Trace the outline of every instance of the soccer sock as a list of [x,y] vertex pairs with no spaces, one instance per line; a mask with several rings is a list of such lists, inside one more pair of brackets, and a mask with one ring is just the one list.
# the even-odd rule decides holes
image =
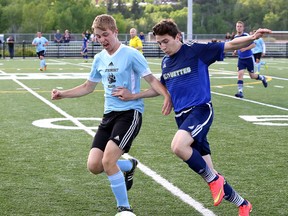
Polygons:
[[110,176],[108,176],[108,178],[111,184],[112,192],[113,192],[117,202],[117,206],[123,206],[129,208],[130,208],[129,202],[128,199],[128,195],[127,193],[125,181],[123,173],[120,171]]
[[129,160],[119,160],[118,159],[117,164],[121,171],[122,171],[126,172],[131,170],[133,166],[131,161]]
[[258,72],[260,72],[261,66],[261,64],[259,63],[257,64],[258,70]]
[[40,68],[43,68],[45,63],[44,62],[43,58],[41,61],[40,59]]
[[262,80],[260,81],[264,80],[264,76],[259,74],[257,80]]
[[232,203],[233,203],[238,206],[238,207],[242,205],[247,204],[247,201],[243,198],[230,186],[226,180],[225,179],[224,186],[224,190],[225,196],[224,194],[224,199]]
[[237,82],[238,88],[238,92],[243,92],[244,81],[242,80],[238,80]]
[[260,70],[259,64],[260,65],[259,63],[255,63],[255,69],[256,71],[254,72],[259,72]]
[[198,151],[193,148],[193,152],[190,158],[186,161],[185,161],[191,169],[197,173],[208,183],[212,182],[213,180],[217,180],[218,178],[218,177],[208,166],[205,161],[202,157]]

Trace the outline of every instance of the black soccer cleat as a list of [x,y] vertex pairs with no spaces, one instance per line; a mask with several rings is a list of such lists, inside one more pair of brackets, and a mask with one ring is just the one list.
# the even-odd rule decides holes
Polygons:
[[262,81],[263,86],[266,88],[268,87],[268,85],[265,75]]
[[124,172],[124,174],[126,186],[127,191],[130,190],[133,184],[133,178],[135,170],[138,164],[138,161],[136,159],[132,158],[133,159],[128,159],[131,161],[132,165],[132,169],[130,171]]
[[235,97],[242,98],[244,97],[243,93],[241,92],[239,92],[235,94]]
[[126,212],[124,211],[128,212],[132,212],[134,211],[130,208],[122,206],[118,206],[117,208],[117,212]]

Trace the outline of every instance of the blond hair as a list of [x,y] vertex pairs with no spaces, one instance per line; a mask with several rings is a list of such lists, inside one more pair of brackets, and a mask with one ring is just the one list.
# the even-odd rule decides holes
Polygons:
[[117,30],[116,20],[111,16],[107,14],[97,15],[93,22],[92,27],[93,30],[94,32],[96,28],[102,29],[100,30],[104,31],[108,29],[114,32]]

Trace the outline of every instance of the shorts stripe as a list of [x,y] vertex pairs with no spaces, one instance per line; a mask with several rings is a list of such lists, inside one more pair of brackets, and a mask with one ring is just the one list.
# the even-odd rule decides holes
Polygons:
[[196,125],[198,126],[193,130],[191,131],[192,137],[194,137],[198,135],[202,130],[204,126],[208,123],[213,114],[213,112],[212,107],[210,103],[207,103],[207,105],[208,105],[210,109],[210,113],[208,117],[204,123],[200,125]]
[[134,110],[134,115],[132,123],[127,132],[121,141],[121,143],[119,145],[120,148],[123,149],[124,149],[124,148],[129,141],[131,137],[132,135],[133,137],[134,132],[137,127],[139,121],[139,117],[138,112],[137,110]]

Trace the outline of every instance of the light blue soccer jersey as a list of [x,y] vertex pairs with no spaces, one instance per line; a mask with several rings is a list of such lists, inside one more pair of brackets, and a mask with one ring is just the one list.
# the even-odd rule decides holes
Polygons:
[[113,91],[116,87],[124,87],[128,89],[133,93],[137,93],[140,92],[140,79],[145,76],[151,74],[151,72],[149,68],[146,60],[142,54],[137,50],[122,44],[113,55],[108,54],[108,52],[104,49],[99,53],[95,55],[90,74],[88,80],[94,82],[98,82],[102,81],[104,88],[105,93],[105,97],[104,114],[108,113],[112,111],[124,111],[133,109],[137,110],[143,114],[144,108],[144,104],[142,99],[135,100],[129,101],[123,101],[111,95]]
[[252,49],[253,54],[260,53],[266,53],[266,47],[264,42],[262,38],[258,38],[260,39],[254,40],[254,42],[256,46],[253,48]]
[[37,44],[36,48],[36,52],[39,52],[44,50],[45,51],[46,51],[46,47],[43,45],[49,41],[44,37],[38,38],[40,37],[36,37],[32,42],[32,44]]

